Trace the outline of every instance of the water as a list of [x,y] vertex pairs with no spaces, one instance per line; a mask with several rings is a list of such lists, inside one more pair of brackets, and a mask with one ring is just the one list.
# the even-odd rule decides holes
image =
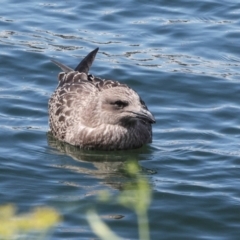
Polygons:
[[[97,205],[98,212],[104,215],[119,214],[125,217],[118,220],[108,219],[107,222],[114,231],[126,239],[138,239],[136,217],[130,210],[112,204],[107,206],[98,202],[95,197],[98,190],[107,189],[117,196],[126,177],[119,170],[127,159],[136,159],[147,175],[153,190],[153,200],[149,210],[149,217],[152,239],[239,239],[240,231],[240,192],[239,187],[240,171],[240,119],[239,115],[240,71],[239,43],[240,35],[240,4],[236,0],[166,1],[125,0],[121,1],[60,1],[53,3],[49,1],[11,1],[2,0],[0,11],[0,69],[1,77],[0,96],[1,100],[0,111],[0,170],[0,205],[10,202],[17,205],[19,212],[27,212],[35,206],[44,205],[56,208],[62,215],[64,219],[54,230],[51,239],[91,239],[95,237],[86,220],[85,211],[89,204]],[[80,151],[67,145],[60,144],[47,135],[48,127],[47,101],[57,85],[58,68],[49,61],[52,57],[72,67],[76,66],[81,58],[96,47],[100,49],[91,71],[95,75],[105,78],[116,79],[129,85],[139,93],[155,116],[157,122],[153,127],[153,143],[138,150],[119,152],[108,152]]]

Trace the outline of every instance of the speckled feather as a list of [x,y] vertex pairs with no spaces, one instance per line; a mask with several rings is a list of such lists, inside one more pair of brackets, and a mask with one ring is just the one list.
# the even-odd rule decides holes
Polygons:
[[138,94],[126,85],[112,80],[103,80],[88,73],[97,52],[98,48],[86,56],[74,70],[64,65],[53,60],[56,64],[65,71],[58,74],[59,83],[55,91],[52,95],[49,101],[49,123],[51,132],[57,139],[79,147],[85,149],[94,149],[109,150],[137,148],[152,141],[152,129],[151,124],[155,122],[154,118],[148,110],[145,104],[141,99]]

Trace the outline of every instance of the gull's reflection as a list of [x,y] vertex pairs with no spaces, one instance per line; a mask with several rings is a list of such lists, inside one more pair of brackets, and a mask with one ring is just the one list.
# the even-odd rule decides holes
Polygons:
[[92,151],[82,150],[77,147],[72,146],[68,144],[61,142],[54,138],[50,132],[47,136],[49,146],[53,149],[74,159],[76,162],[72,164],[66,164],[61,167],[77,172],[91,175],[95,177],[103,180],[105,184],[112,187],[116,189],[121,189],[122,184],[129,179],[128,174],[125,168],[127,161],[132,161],[136,162],[143,173],[151,174],[155,173],[155,171],[144,168],[139,165],[139,161],[147,158],[147,154],[149,156],[152,150],[147,146],[139,149],[123,151]]

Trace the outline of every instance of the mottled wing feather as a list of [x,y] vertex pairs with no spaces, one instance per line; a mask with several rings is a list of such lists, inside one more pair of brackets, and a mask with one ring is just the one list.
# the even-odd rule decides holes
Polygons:
[[124,87],[129,88],[126,84],[122,84],[117,81],[109,80],[105,80],[98,77],[96,77],[92,75],[88,75],[88,80],[91,82],[101,91],[105,89],[116,87]]
[[58,76],[59,82],[59,84],[57,88],[61,87],[68,83],[68,84],[71,83],[79,83],[88,82],[88,78],[86,74],[84,73],[80,73],[76,71],[72,71],[68,73],[61,72],[61,74],[60,72]]
[[98,89],[91,82],[87,80],[87,77],[85,73],[81,73],[73,71],[68,73],[59,73],[59,84],[56,90],[51,97],[49,101],[49,110],[50,116],[49,120],[50,128],[54,136],[59,139],[64,140],[66,135],[67,128],[71,127],[75,121],[79,121],[79,113],[84,106],[84,102],[86,102],[88,97],[92,95]]

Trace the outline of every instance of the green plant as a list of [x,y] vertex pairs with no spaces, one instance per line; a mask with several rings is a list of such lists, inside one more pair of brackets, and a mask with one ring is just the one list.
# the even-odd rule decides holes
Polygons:
[[23,239],[27,239],[29,235],[33,233],[41,238],[39,239],[44,238],[45,234],[57,223],[59,222],[61,218],[57,211],[51,208],[45,207],[38,207],[34,209],[30,213],[26,214],[16,215],[16,207],[11,204],[7,204],[9,205],[0,206],[0,239],[17,239],[21,237]]
[[[126,162],[126,172],[129,176],[131,181],[124,184],[123,189],[118,196],[114,197],[110,195],[108,191],[101,192],[99,196],[99,200],[106,202],[114,200],[121,205],[125,207],[130,209],[136,213],[138,221],[139,240],[150,240],[149,232],[149,228],[148,217],[147,212],[151,202],[151,197],[152,195],[151,188],[147,179],[147,178],[140,174],[139,173],[139,165],[135,162]],[[114,233],[101,219],[97,213],[94,209],[87,210],[87,218],[88,222],[95,234],[99,237],[104,240],[117,240],[122,239]]]

